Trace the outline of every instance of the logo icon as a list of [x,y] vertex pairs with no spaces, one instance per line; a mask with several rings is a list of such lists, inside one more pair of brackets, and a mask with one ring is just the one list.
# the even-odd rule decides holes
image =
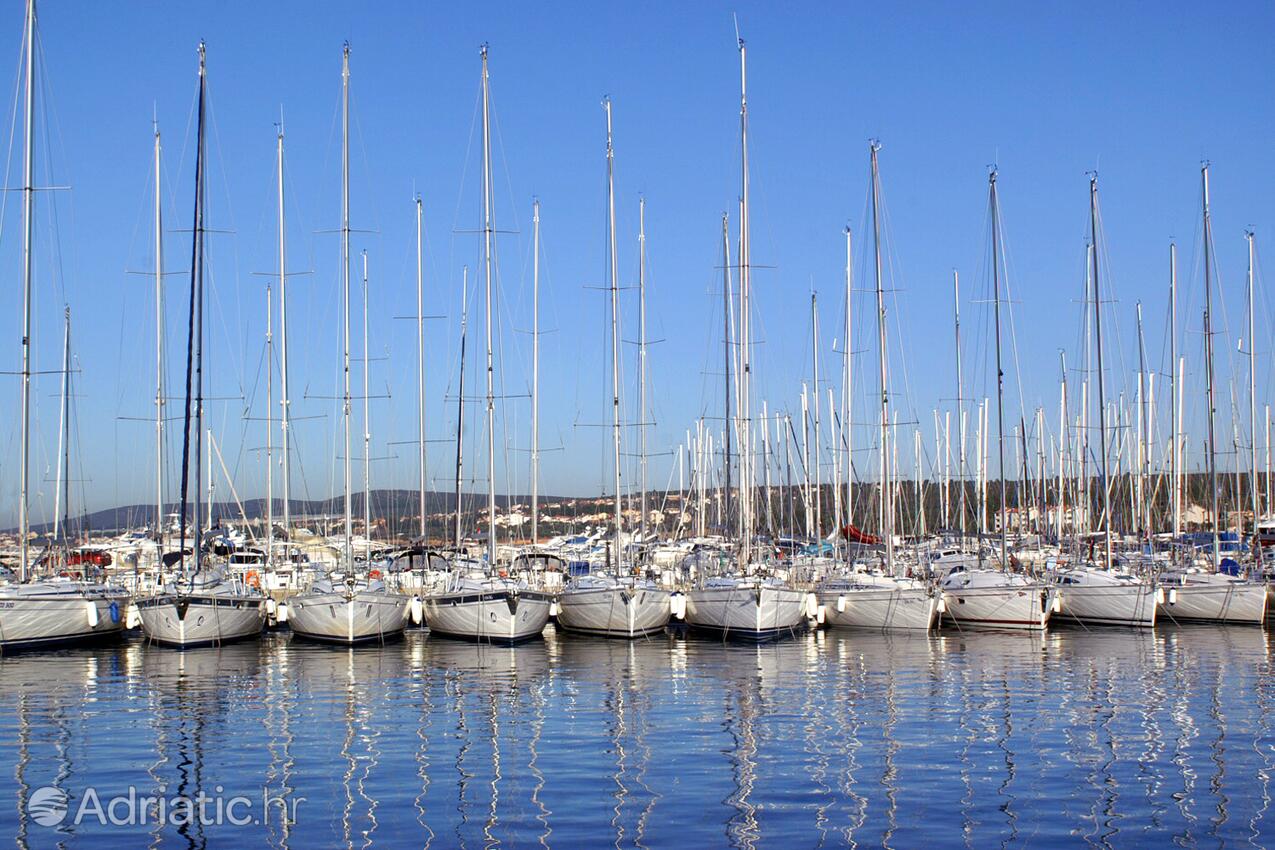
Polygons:
[[46,827],[58,826],[65,819],[68,809],[68,796],[65,791],[55,786],[45,786],[35,790],[27,801],[26,809],[27,813],[36,824]]

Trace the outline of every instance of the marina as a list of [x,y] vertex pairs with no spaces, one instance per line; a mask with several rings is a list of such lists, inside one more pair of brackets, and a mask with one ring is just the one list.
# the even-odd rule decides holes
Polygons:
[[[1141,177],[1136,156],[1051,178],[964,148],[958,174],[917,183],[945,143],[838,137],[834,168],[796,181],[833,110],[802,108],[798,141],[788,97],[820,97],[789,68],[794,42],[774,20],[697,54],[678,89],[715,123],[686,128],[671,157],[643,104],[645,85],[668,86],[652,69],[592,102],[556,96],[530,69],[522,40],[420,58],[441,75],[427,133],[384,98],[406,86],[392,70],[404,36],[376,20],[380,44],[335,40],[268,85],[244,72],[266,60],[242,41],[197,40],[127,84],[134,95],[156,89],[144,137],[119,113],[103,123],[145,179],[104,194],[109,167],[91,174],[93,221],[124,240],[100,202],[141,205],[126,252],[130,284],[103,283],[73,268],[74,220],[57,201],[65,151],[59,99],[77,109],[94,75],[68,52],[77,22],[30,0],[6,12],[18,51],[0,251],[15,400],[0,417],[0,771],[18,791],[0,821],[19,846],[562,847],[1275,846],[1269,783],[1275,760],[1275,455],[1270,413],[1275,357],[1259,246],[1270,199],[1258,166],[1197,160]],[[243,129],[269,87],[280,89],[267,134]],[[936,195],[960,198],[941,226],[915,217]],[[257,230],[241,238],[233,208],[245,202]],[[334,107],[326,144],[314,121],[323,101]],[[50,84],[62,63],[74,74],[70,97]],[[1072,110],[1033,96],[1028,113]],[[721,212],[686,205],[706,194]]]

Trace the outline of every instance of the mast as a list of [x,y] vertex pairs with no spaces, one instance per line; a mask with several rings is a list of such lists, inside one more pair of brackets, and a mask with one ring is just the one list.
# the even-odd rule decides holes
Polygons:
[[1169,335],[1171,380],[1170,451],[1170,464],[1171,468],[1170,489],[1172,532],[1175,541],[1180,533],[1181,501],[1180,482],[1179,393],[1180,395],[1177,349],[1177,289],[1176,246],[1171,241],[1169,258],[1170,262],[1170,320]]
[[1213,569],[1217,569],[1220,553],[1219,528],[1221,520],[1219,516],[1215,434],[1215,396],[1212,335],[1211,222],[1209,206],[1208,163],[1202,166],[1202,208],[1205,297],[1204,329],[1206,356],[1206,374],[1208,417],[1208,469],[1213,527],[1212,531]]
[[34,72],[35,0],[28,0],[26,9],[25,104],[25,129],[23,187],[23,290],[21,400],[22,409],[19,518],[20,558],[19,581],[26,581],[29,577],[29,491],[31,350],[33,241],[34,229]]
[[746,568],[751,558],[753,525],[752,510],[752,470],[750,404],[751,364],[750,316],[751,282],[750,187],[748,149],[748,109],[746,91],[746,47],[743,39],[739,39],[740,69],[741,183],[739,238],[740,278],[740,345],[741,369],[738,405],[741,423],[740,501],[742,537],[741,562]]
[[960,302],[959,273],[953,268],[954,339],[956,374],[956,396],[958,423],[958,484],[960,492],[959,499],[959,525],[962,544],[966,533],[966,486],[965,482],[966,472],[966,422],[963,398],[963,381],[960,336]]
[[1007,539],[1008,532],[1007,511],[1007,491],[1004,466],[1004,415],[1003,392],[1004,375],[1002,365],[1001,341],[1000,294],[1000,243],[997,189],[997,172],[994,168],[989,175],[989,197],[991,221],[994,302],[995,346],[997,391],[998,469],[1000,481],[1000,561],[1002,570],[1008,568]]
[[363,453],[364,469],[364,523],[365,535],[368,545],[366,561],[370,564],[370,546],[372,535],[370,497],[370,402],[369,363],[370,359],[368,325],[369,292],[367,251],[361,251],[362,264],[362,284],[363,308],[362,313],[363,335],[363,433],[364,449]]
[[163,480],[164,452],[163,343],[164,339],[163,318],[163,278],[161,180],[161,137],[156,125],[154,132],[154,247],[155,261],[154,272],[155,294],[155,354],[156,358],[155,399],[155,460],[156,464],[155,483],[156,512],[155,517],[156,563],[162,570],[163,538]]
[[283,170],[283,130],[281,124],[277,136],[277,190],[279,233],[279,265],[278,274],[280,295],[281,393],[280,407],[281,413],[280,429],[281,439],[283,528],[285,536],[290,536],[290,491],[289,416],[290,410],[287,331],[288,327],[287,320],[285,216]]
[[618,272],[616,242],[616,225],[614,191],[614,153],[612,141],[612,119],[610,98],[603,100],[606,120],[607,204],[608,226],[608,262],[611,332],[612,410],[612,430],[614,477],[614,546],[616,571],[619,575],[622,547],[621,469],[620,378],[618,343]]
[[416,318],[418,351],[417,363],[418,379],[418,461],[420,486],[419,497],[419,525],[418,530],[424,544],[426,537],[426,507],[427,463],[425,443],[425,385],[423,327],[423,218],[421,197],[417,195],[415,199],[416,217],[416,268],[417,314]]
[[[192,440],[196,446],[193,463],[196,480],[190,514],[192,526],[192,552],[194,571],[198,571],[201,558],[202,537],[200,523],[200,453],[202,442],[202,325],[204,159],[205,151],[204,125],[206,90],[206,50],[202,40],[198,47],[199,65],[194,222],[192,244],[191,281],[189,300],[185,388],[179,547],[182,554],[182,567],[185,572],[185,545],[188,516],[187,503],[192,462],[190,451]],[[192,417],[195,421],[192,435]]]
[[342,209],[341,232],[341,265],[343,300],[343,435],[344,443],[343,464],[345,493],[344,498],[344,550],[346,570],[351,574],[353,569],[352,531],[351,410],[350,339],[350,235],[349,190],[349,60],[350,48],[348,42],[343,46],[342,61]]
[[723,352],[724,356],[725,420],[726,425],[724,433],[724,473],[723,508],[729,522],[729,516],[732,464],[731,433],[733,428],[731,405],[732,389],[732,293],[730,247],[728,214],[723,211],[722,218],[723,273],[723,315],[724,331]]
[[273,429],[273,415],[271,410],[273,397],[273,338],[272,289],[270,283],[266,285],[266,354],[267,376],[266,459],[266,566],[270,567],[273,562]]
[[886,546],[887,570],[893,567],[893,510],[888,460],[890,443],[886,343],[886,316],[882,275],[882,262],[880,238],[879,179],[878,156],[881,145],[875,140],[870,143],[871,187],[871,207],[874,241],[874,268],[877,311],[878,349],[878,363],[880,384],[879,463],[881,528]]
[[463,266],[460,340],[459,381],[457,404],[456,460],[455,469],[455,499],[456,509],[454,533],[454,544],[458,551],[462,540],[462,488],[463,466],[463,437],[465,400],[464,391],[466,342],[467,340],[467,310],[468,266]]
[[60,400],[60,414],[57,486],[55,492],[54,527],[54,540],[64,540],[69,527],[69,494],[70,454],[69,441],[70,344],[70,307],[64,306],[64,336]]
[[1104,569],[1111,569],[1111,509],[1108,476],[1107,433],[1107,416],[1101,323],[1101,291],[1099,275],[1099,259],[1097,193],[1097,175],[1090,175],[1091,265],[1093,287],[1093,300],[1097,374],[1100,446],[1100,469],[1103,504]]
[[493,294],[493,200],[491,156],[488,49],[485,43],[481,48],[482,71],[483,143],[483,251],[485,290],[486,396],[488,506],[488,566],[495,569],[497,555],[495,527],[496,513],[495,484],[494,395],[494,370],[492,328]]
[[540,205],[537,198],[533,202],[533,319],[532,342],[532,399],[531,496],[532,546],[538,545],[538,529],[539,427],[538,417],[539,401],[539,268],[540,246]]
[[1250,506],[1255,531],[1259,520],[1258,509],[1257,468],[1258,470],[1256,432],[1255,369],[1255,332],[1254,251],[1254,232],[1248,229],[1246,236],[1248,251],[1247,295],[1248,319],[1249,393],[1250,445],[1250,467],[1249,476]]
[[1136,305],[1136,314],[1138,338],[1139,368],[1138,392],[1140,407],[1140,438],[1138,482],[1139,510],[1142,518],[1141,523],[1145,537],[1150,540],[1152,519],[1149,500],[1150,480],[1151,427],[1150,404],[1151,382],[1146,368],[1145,345],[1142,322],[1142,306],[1139,300]]
[[815,537],[818,542],[822,537],[820,455],[821,408],[819,384],[819,332],[817,302],[817,293],[811,292],[813,407],[814,438],[812,456],[812,468],[814,483],[814,499]]
[[[845,484],[844,517],[847,524],[853,524],[853,428],[852,424],[853,406],[853,376],[852,343],[853,339],[852,312],[853,279],[852,272],[852,231],[848,224],[845,229],[846,249],[844,322],[845,326],[843,345],[843,380],[842,425],[841,430],[845,456],[844,477]],[[849,558],[849,549],[847,545],[847,558]]]
[[647,511],[647,403],[646,386],[647,370],[646,313],[646,243],[644,219],[645,215],[645,198],[640,196],[639,201],[639,398],[639,439],[640,531],[644,543],[646,539],[648,518]]

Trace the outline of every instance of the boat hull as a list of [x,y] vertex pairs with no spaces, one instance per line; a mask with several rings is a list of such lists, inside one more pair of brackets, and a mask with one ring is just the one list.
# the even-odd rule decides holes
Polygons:
[[666,591],[647,588],[612,587],[606,588],[567,589],[559,597],[558,626],[569,631],[615,638],[637,638],[663,631],[671,616],[670,594]]
[[265,598],[194,594],[180,597],[169,593],[135,600],[135,604],[141,618],[143,630],[148,640],[154,643],[179,648],[191,648],[221,644],[259,636],[265,621]]
[[1046,628],[1052,612],[1053,591],[1045,585],[1015,585],[1003,587],[979,587],[943,590],[946,617],[958,626],[993,629],[1040,631]]
[[1174,622],[1208,622],[1261,625],[1265,617],[1267,598],[1266,586],[1258,583],[1226,582],[1227,583],[1187,584],[1165,589],[1165,601],[1158,606],[1160,616]]
[[824,606],[826,622],[834,627],[882,630],[929,630],[937,624],[939,598],[923,587],[901,588],[875,587],[822,590],[818,595],[820,604]]
[[408,618],[410,599],[400,594],[376,591],[358,591],[351,596],[335,592],[297,595],[289,601],[289,624],[294,635],[303,639],[347,645],[369,642],[383,642],[401,637]]
[[429,596],[423,600],[425,621],[431,633],[442,637],[493,643],[516,643],[540,637],[548,622],[551,600],[549,595],[534,591],[492,590],[466,590]]
[[1157,589],[1149,583],[1125,585],[1068,585],[1060,588],[1060,611],[1054,616],[1059,620],[1088,626],[1101,625],[1150,628],[1154,626],[1157,612]]
[[[9,594],[0,592],[0,651],[9,652],[115,639],[121,635],[128,595],[122,592],[68,592],[45,595]],[[88,612],[91,604],[93,613]]]
[[788,588],[744,585],[739,587],[703,587],[694,589],[686,594],[686,623],[691,629],[720,635],[724,638],[751,641],[770,640],[796,633],[804,624],[806,593]]

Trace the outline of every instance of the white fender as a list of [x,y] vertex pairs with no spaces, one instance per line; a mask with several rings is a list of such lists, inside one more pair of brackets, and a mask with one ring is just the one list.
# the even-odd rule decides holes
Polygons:
[[550,617],[555,617],[559,616],[561,609],[558,602],[555,600],[550,603]]
[[85,611],[88,623],[91,628],[96,628],[99,621],[99,617],[96,602],[92,600],[86,600],[85,605]]
[[282,602],[276,605],[276,622],[280,623],[284,623],[288,622],[289,616],[289,606],[286,602]]
[[826,623],[826,606],[820,604],[817,609],[816,618],[816,623],[821,626]]
[[142,619],[139,611],[135,604],[130,603],[125,618],[125,627],[130,630],[138,627],[142,624]]
[[945,598],[940,595],[937,601],[937,613],[942,614],[946,612],[947,606]]
[[1062,609],[1062,596],[1061,592],[1056,592],[1054,595],[1052,605],[1052,611],[1056,614],[1061,613]]
[[817,616],[819,605],[817,596],[813,593],[809,593],[806,597],[806,612],[807,616],[813,618]]
[[1176,603],[1177,599],[1177,592],[1176,588],[1170,588],[1168,594],[1168,603],[1171,605]]
[[1156,600],[1157,604],[1164,604],[1165,600],[1165,593],[1163,587],[1156,587]]
[[416,625],[422,625],[424,617],[423,601],[417,596],[412,599],[410,605],[410,614],[412,622]]

